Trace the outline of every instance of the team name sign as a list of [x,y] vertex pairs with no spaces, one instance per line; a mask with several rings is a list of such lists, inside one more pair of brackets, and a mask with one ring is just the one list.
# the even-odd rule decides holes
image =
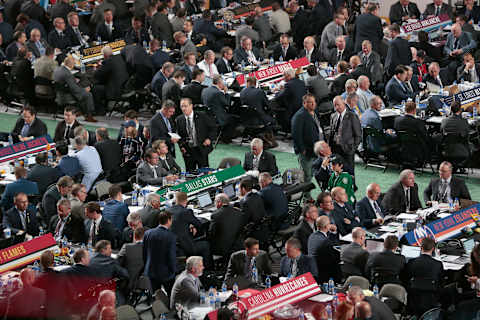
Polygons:
[[437,29],[443,26],[450,25],[452,22],[447,15],[442,15],[440,16],[436,16],[415,22],[407,24],[403,26],[402,27],[404,31],[404,33],[410,33],[420,31],[430,31],[436,29]]
[[22,158],[28,155],[33,155],[44,151],[51,148],[55,145],[49,135],[45,135],[28,141],[18,143],[1,148],[0,149],[0,163],[11,161],[20,158]]
[[480,99],[480,87],[476,87],[469,90],[464,91],[456,94],[452,97],[445,97],[444,102],[449,105],[454,101],[458,101],[463,105],[469,104],[476,101]]

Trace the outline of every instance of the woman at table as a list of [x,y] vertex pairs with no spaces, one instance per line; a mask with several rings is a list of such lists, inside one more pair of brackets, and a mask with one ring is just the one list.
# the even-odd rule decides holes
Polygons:
[[176,162],[172,155],[168,151],[168,146],[164,140],[157,140],[153,142],[152,147],[156,152],[159,156],[159,161],[158,165],[163,168],[167,171],[169,175],[177,175],[181,173],[181,168]]
[[335,187],[342,187],[348,195],[348,203],[354,205],[356,201],[354,190],[354,185],[352,176],[348,172],[343,172],[344,160],[337,154],[331,161],[331,165],[333,171],[328,182],[327,190],[331,190]]
[[135,174],[136,167],[137,163],[141,158],[142,154],[142,144],[139,139],[137,135],[136,123],[132,120],[130,120],[125,123],[124,128],[124,135],[119,142],[121,147],[122,153],[122,162],[121,166],[132,172],[130,173]]

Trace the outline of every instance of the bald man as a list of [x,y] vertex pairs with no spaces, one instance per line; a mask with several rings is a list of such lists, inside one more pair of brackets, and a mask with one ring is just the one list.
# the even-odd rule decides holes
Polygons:
[[344,263],[342,271],[345,277],[353,275],[360,276],[364,275],[365,266],[369,257],[369,253],[366,249],[365,237],[366,233],[361,227],[355,227],[352,232],[352,242],[342,248],[340,255],[340,260]]
[[45,304],[46,295],[44,290],[32,286],[35,280],[35,270],[28,268],[21,270],[20,276],[23,286],[24,287],[10,296],[8,312],[8,318],[42,318],[43,312],[42,308]]
[[371,228],[371,227],[383,224],[384,220],[385,213],[382,208],[380,203],[378,200],[381,193],[380,186],[376,183],[372,183],[367,186],[366,191],[366,196],[356,203],[356,211],[360,219],[362,226],[366,228]]
[[115,308],[116,300],[115,292],[110,290],[104,290],[100,292],[98,299],[98,303],[96,304],[91,308],[89,314],[88,312],[87,320],[95,320],[99,319],[100,314],[103,309],[103,308],[110,307]]

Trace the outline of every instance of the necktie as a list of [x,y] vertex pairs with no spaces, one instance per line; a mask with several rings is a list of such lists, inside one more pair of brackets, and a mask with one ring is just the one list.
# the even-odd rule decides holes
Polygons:
[[189,139],[194,146],[196,145],[195,142],[194,138],[194,134],[193,132],[194,130],[192,122],[190,118],[191,117],[187,117],[187,131],[189,138]]
[[435,15],[438,16],[440,15],[440,8],[442,7],[436,6],[436,10]]
[[163,161],[168,172],[170,169],[170,167],[168,163],[167,159],[166,157]]
[[27,228],[26,221],[26,217],[25,212],[20,212],[20,216],[23,229],[24,230],[28,229]]
[[112,27],[109,23],[107,26],[107,27],[109,35],[111,35],[112,31]]
[[85,45],[85,42],[78,28],[75,28],[74,31],[80,44],[81,45]]
[[404,12],[404,16],[409,16],[408,9],[406,6],[404,7],[403,8]]
[[254,156],[253,161],[253,168],[256,170],[258,170],[258,165],[259,161],[258,156]]
[[159,177],[158,176],[156,169],[156,166],[154,166],[152,167],[153,175],[155,179]]
[[37,41],[36,44],[37,47],[41,56],[45,54],[46,49],[45,48],[41,42],[42,41]]
[[337,56],[337,62],[341,61],[342,57],[342,51],[338,51]]
[[166,118],[164,118],[164,121],[166,125],[168,132],[172,132],[170,121]]
[[30,124],[26,123],[24,123],[24,124],[21,131],[21,136],[23,137],[27,137],[28,135],[28,133],[30,128]]
[[458,49],[458,47],[459,39],[457,38],[454,43],[454,49]]
[[382,217],[381,209],[380,208],[377,202],[378,201],[374,201],[375,212],[377,217]]
[[410,200],[409,189],[408,187],[405,191],[405,197],[406,211],[410,211]]
[[232,72],[230,65],[231,64],[227,61],[225,61],[225,62],[227,69],[228,73]]
[[254,282],[255,281],[253,272],[254,266],[256,269],[256,261],[255,257],[252,257],[250,263],[250,270],[251,278]]
[[311,51],[310,53],[307,49],[306,53],[308,53],[306,55],[309,62],[311,62]]
[[61,218],[60,218],[57,224],[55,231],[55,238],[59,238],[62,236],[59,233],[61,226],[63,222]]
[[448,183],[444,180],[443,179],[440,187],[439,196],[439,201],[443,203],[446,203],[447,201],[446,193],[448,185]]
[[68,125],[67,124],[65,132],[64,137],[65,140],[69,139],[70,135],[70,133],[71,127]]
[[437,80],[440,87],[444,87],[443,86],[442,82],[439,76],[437,76]]
[[295,259],[290,259],[292,260],[291,263],[291,270],[290,272],[292,277],[296,277],[297,275],[297,260]]
[[90,240],[93,246],[95,243],[93,242],[95,242],[96,226],[96,220],[93,221],[93,226],[90,233]]
[[283,48],[283,55],[284,61],[286,59],[287,53],[288,48]]
[[59,33],[59,37],[62,38],[63,38],[63,33],[61,30]]
[[213,77],[213,72],[212,65],[210,64],[208,65],[209,71],[209,76],[212,77]]

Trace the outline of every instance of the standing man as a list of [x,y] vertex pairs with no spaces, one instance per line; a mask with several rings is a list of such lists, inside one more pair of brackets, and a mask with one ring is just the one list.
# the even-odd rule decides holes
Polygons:
[[313,204],[307,203],[309,204],[305,204],[302,210],[302,216],[303,218],[295,232],[293,236],[299,240],[301,244],[301,250],[303,254],[308,254],[308,239],[311,234],[317,229],[315,224],[318,217],[318,208]]
[[[346,35],[345,24],[345,16],[341,13],[335,13],[334,20],[327,24],[322,33],[321,38],[321,52],[324,58],[329,58],[336,47],[336,39],[340,36]],[[339,60],[346,60],[345,56],[344,58]]]
[[176,106],[172,101],[168,100],[163,102],[161,110],[155,114],[150,121],[150,144],[157,140],[161,140],[165,141],[168,147],[170,154],[175,158],[175,144],[179,141],[168,134],[175,132],[175,122],[170,118],[175,114],[175,110]]
[[75,139],[75,147],[77,151],[74,156],[78,159],[80,165],[81,171],[83,174],[82,182],[86,187],[87,191],[90,191],[99,176],[103,171],[100,157],[97,151],[94,147],[86,145],[86,141],[83,137],[77,136]]
[[471,200],[470,194],[468,189],[463,179],[452,176],[452,164],[446,161],[441,163],[439,170],[439,178],[432,178],[428,186],[424,192],[424,200],[426,204],[432,201],[437,201],[441,203],[448,203],[456,199],[466,199]]
[[392,76],[397,65],[402,65],[409,66],[412,60],[412,56],[409,43],[406,39],[400,37],[400,27],[396,24],[391,24],[388,28],[390,35],[391,40],[389,46],[385,62],[385,69],[388,75]]
[[406,212],[415,211],[422,208],[418,194],[418,186],[415,182],[415,176],[413,171],[409,169],[406,169],[401,172],[399,181],[391,186],[385,195],[382,201],[382,206],[388,214],[397,215]]
[[311,94],[307,94],[303,96],[303,108],[297,111],[293,117],[291,122],[292,126],[292,135],[295,153],[297,155],[298,161],[304,173],[304,182],[310,182],[312,178],[312,165],[315,157],[314,150],[314,144],[318,141],[323,139],[323,133],[319,118],[315,112],[316,106],[316,98]]
[[379,6],[375,3],[369,3],[366,8],[366,12],[358,16],[355,23],[354,30],[355,45],[354,47],[355,52],[360,51],[364,40],[370,40],[373,50],[378,52],[380,47],[381,42],[384,36],[381,20],[378,16],[378,12]]

